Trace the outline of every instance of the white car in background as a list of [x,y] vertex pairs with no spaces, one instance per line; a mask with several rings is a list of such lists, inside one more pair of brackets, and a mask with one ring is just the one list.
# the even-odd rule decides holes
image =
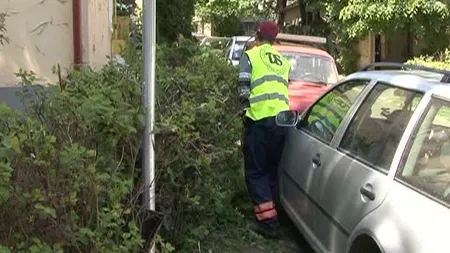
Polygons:
[[248,41],[253,37],[249,36],[233,36],[228,42],[225,48],[226,48],[225,53],[226,51],[225,56],[228,62],[229,62],[234,66],[235,66],[239,65],[239,61],[246,43]]

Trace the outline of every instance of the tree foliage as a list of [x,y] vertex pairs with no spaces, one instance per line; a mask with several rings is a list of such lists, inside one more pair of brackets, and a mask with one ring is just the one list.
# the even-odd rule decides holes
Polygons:
[[355,70],[357,61],[357,56],[354,50],[359,39],[371,33],[378,34],[387,34],[398,31],[405,32],[413,38],[425,42],[429,53],[435,52],[444,48],[448,45],[448,41],[450,37],[450,24],[448,21],[450,14],[448,5],[438,0],[409,1],[403,0],[379,0],[375,1],[365,0],[355,0],[335,1],[327,0],[325,4],[327,12],[327,20],[334,34],[335,42],[340,48],[341,52],[339,58],[344,70],[348,72]]
[[161,0],[156,0],[157,8],[157,23],[158,41],[165,42],[173,42],[179,38],[179,34],[185,37],[191,37],[192,27],[192,19],[195,13],[195,0],[173,0],[169,1]]
[[268,10],[258,10],[258,4],[262,2],[259,0],[197,0],[195,11],[197,17],[202,19],[202,21],[211,23],[215,35],[220,36],[233,36],[238,34],[242,34],[242,29],[240,25],[240,20],[243,18],[258,18],[266,16]]
[[201,18],[205,21],[212,21],[213,18],[218,17],[224,18],[231,17],[237,17],[254,16],[260,14],[257,7],[259,2],[258,0],[197,0],[196,7],[196,15]]
[[447,5],[441,1],[433,0],[412,1],[398,0],[380,0],[376,1],[364,0],[354,0],[352,1],[330,1],[328,5],[328,11],[333,20],[341,23],[344,29],[349,34],[349,38],[367,35],[369,32],[378,33],[384,33],[388,31],[401,30],[406,30],[412,32],[417,35],[424,35],[428,33],[436,33],[441,32],[443,28],[447,29],[449,26],[448,20],[450,12]]

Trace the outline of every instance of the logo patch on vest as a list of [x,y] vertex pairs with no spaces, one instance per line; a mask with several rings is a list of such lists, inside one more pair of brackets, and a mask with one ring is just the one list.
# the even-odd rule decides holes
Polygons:
[[267,46],[266,47],[262,47],[260,50],[260,57],[265,66],[271,70],[272,71],[279,75],[283,75],[287,72],[288,64],[285,64],[283,60],[285,59],[283,58],[284,57],[270,49],[272,48]]

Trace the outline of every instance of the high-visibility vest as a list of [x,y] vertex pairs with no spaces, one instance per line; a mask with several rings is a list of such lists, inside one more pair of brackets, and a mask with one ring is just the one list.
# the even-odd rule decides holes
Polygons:
[[290,62],[281,54],[268,44],[262,44],[264,45],[252,47],[252,49],[245,52],[248,56],[252,66],[251,81],[251,89],[249,98],[250,106],[245,115],[255,121],[274,116],[283,110],[289,110],[288,89],[288,77],[290,69]]

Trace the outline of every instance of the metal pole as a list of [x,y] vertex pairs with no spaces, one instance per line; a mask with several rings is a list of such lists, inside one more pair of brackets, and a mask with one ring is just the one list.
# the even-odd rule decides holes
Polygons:
[[146,116],[144,136],[143,172],[144,186],[144,207],[149,210],[155,211],[155,173],[154,169],[155,165],[154,154],[154,135],[152,134],[155,120],[155,65],[156,29],[156,0],[143,0],[143,59],[144,63],[143,68],[144,81],[143,79],[144,91],[143,96],[144,104],[147,108],[146,112]]
[[[155,117],[155,62],[156,54],[155,50],[156,44],[156,0],[143,0],[143,81],[144,91],[143,95],[144,105],[146,108],[146,115],[144,135],[143,174],[144,186],[143,199],[145,209],[153,211],[155,210],[155,166],[154,143],[154,136],[153,132]],[[149,253],[155,253],[155,244],[152,244]]]

